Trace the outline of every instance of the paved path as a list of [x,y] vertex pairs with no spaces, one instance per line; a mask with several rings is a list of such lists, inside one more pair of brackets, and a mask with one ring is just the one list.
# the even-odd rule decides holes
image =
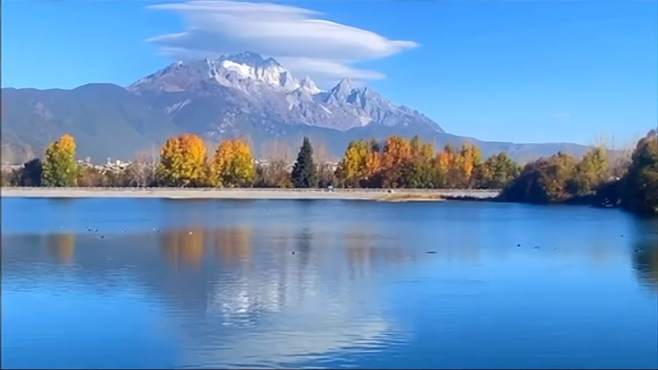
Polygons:
[[330,191],[319,189],[256,189],[252,188],[232,189],[197,188],[48,188],[44,187],[32,188],[3,187],[0,191],[1,197],[33,197],[56,198],[159,198],[182,199],[325,199],[405,201],[438,200],[464,197],[479,199],[490,199],[495,197],[499,194],[499,190],[426,189],[397,189],[390,193],[385,189],[337,189]]

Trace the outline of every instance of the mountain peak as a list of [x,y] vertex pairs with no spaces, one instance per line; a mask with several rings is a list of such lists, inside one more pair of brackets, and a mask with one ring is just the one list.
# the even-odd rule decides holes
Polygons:
[[345,77],[341,79],[336,86],[337,88],[344,89],[350,89],[351,91],[352,85],[352,81],[350,77]]
[[270,66],[274,66],[281,67],[281,65],[274,59],[270,57],[266,59],[260,54],[249,51],[244,51],[244,52],[229,54],[225,54],[218,57],[211,59],[217,61],[221,61],[228,60],[232,61],[236,63],[247,65],[254,67],[260,67],[265,68]]
[[[438,126],[426,117],[394,104],[373,90],[360,86],[355,86],[349,77],[344,78],[328,91],[323,91],[308,77],[298,80],[275,60],[252,52],[242,52],[182,63],[175,63],[131,85],[128,89],[136,94],[149,93],[185,92],[191,94],[184,99],[172,96],[172,101],[162,109],[166,114],[191,109],[194,100],[193,96],[215,99],[222,108],[233,111],[223,119],[233,115],[251,114],[255,117],[268,117],[270,122],[284,122],[344,130],[371,125],[392,127],[397,126],[419,125],[434,130],[441,130]],[[232,123],[226,122],[217,127],[218,133],[231,127]]]
[[351,78],[347,77],[340,80],[339,83],[332,88],[329,93],[330,100],[332,97],[339,100],[343,100],[350,95],[353,89]]
[[313,95],[321,92],[321,91],[317,86],[313,80],[312,80],[307,76],[299,82],[299,88]]
[[241,53],[220,55],[216,57],[209,57],[202,60],[185,63],[181,62],[173,63],[165,68],[140,80],[128,87],[132,92],[153,91],[163,91],[167,92],[184,91],[202,91],[217,85],[233,88],[246,91],[265,85],[275,89],[290,92],[299,87],[299,82],[293,77],[291,73],[282,66],[273,58],[266,58],[256,53],[246,51]]

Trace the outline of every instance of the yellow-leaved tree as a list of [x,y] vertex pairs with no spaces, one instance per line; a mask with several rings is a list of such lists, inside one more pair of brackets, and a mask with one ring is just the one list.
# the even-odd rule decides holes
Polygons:
[[455,177],[455,171],[457,160],[457,154],[451,145],[447,144],[444,149],[437,153],[435,162],[436,164],[436,187],[452,187]]
[[345,152],[344,156],[337,169],[337,176],[345,187],[359,187],[363,185],[362,182],[368,177],[370,168],[368,161],[375,158],[371,156],[372,148],[370,143],[364,140],[359,140],[350,142]]
[[207,156],[207,152],[205,144],[199,136],[192,134],[184,134],[179,136],[168,139],[162,147],[160,153],[160,163],[157,169],[157,175],[158,183],[162,185],[169,186],[183,187],[190,186],[204,186],[207,182],[207,166],[206,162]]
[[255,178],[255,167],[251,147],[245,140],[239,139],[230,139],[222,142],[217,149],[211,167],[210,183],[214,186],[223,187],[242,187],[251,186]]
[[463,145],[458,158],[459,170],[458,172],[459,176],[458,182],[461,187],[472,187],[475,179],[474,172],[477,167],[481,165],[482,160],[482,156],[479,148],[473,144],[467,143]]
[[411,158],[405,169],[405,186],[411,188],[430,188],[436,186],[435,184],[436,180],[434,174],[433,162],[435,154],[435,147],[430,143],[423,142],[418,136],[416,136],[410,140],[411,152]]
[[42,173],[43,179],[43,185],[48,186],[60,187],[69,186],[77,186],[78,167],[75,159],[76,151],[76,146],[75,139],[70,134],[65,134],[56,141],[50,144],[46,150]]

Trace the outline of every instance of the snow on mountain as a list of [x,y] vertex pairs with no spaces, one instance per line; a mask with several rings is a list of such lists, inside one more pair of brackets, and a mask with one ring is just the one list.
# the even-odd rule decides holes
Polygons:
[[274,59],[247,52],[188,62],[179,61],[139,80],[126,88],[110,84],[87,84],[71,90],[55,89],[46,90],[2,88],[3,158],[15,163],[29,159],[35,153],[42,153],[51,138],[67,133],[73,134],[78,142],[80,155],[103,159],[109,156],[131,160],[137,152],[159,147],[168,136],[184,132],[197,133],[211,144],[228,137],[247,137],[253,144],[255,152],[265,157],[281,154],[282,148],[293,156],[303,136],[309,136],[314,143],[326,147],[333,156],[340,156],[350,141],[358,139],[383,139],[391,135],[411,136],[418,135],[440,146],[447,144],[460,145],[465,142],[478,143],[486,155],[504,151],[517,160],[526,160],[551,154],[559,150],[579,155],[588,148],[572,144],[520,144],[479,141],[444,133],[440,126],[419,112],[401,105],[396,105],[369,87],[355,86],[347,77],[328,90],[322,90],[309,78],[298,80]]
[[402,106],[397,106],[367,87],[355,87],[349,78],[343,79],[328,91],[323,91],[308,77],[298,80],[273,58],[265,58],[251,51],[188,62],[177,62],[130,85],[127,90],[139,95],[185,93],[191,95],[178,101],[171,102],[164,108],[167,114],[178,114],[194,107],[188,100],[195,101],[194,96],[214,96],[216,103],[224,105],[223,116],[214,117],[220,132],[232,124],[231,117],[247,112],[261,121],[277,122],[294,125],[299,124],[343,130],[370,125],[394,126],[399,125],[420,124],[442,133],[440,127],[422,114]]
[[265,59],[258,54],[247,52],[237,54],[225,55],[215,58],[207,58],[199,61],[187,62],[180,61],[172,64],[167,67],[136,82],[128,87],[129,91],[138,92],[150,91],[157,92],[200,91],[213,87],[213,83],[222,86],[235,88],[246,91],[264,85],[272,89],[286,92],[290,92],[300,87],[300,83],[293,77],[291,73],[272,58]]
[[320,90],[317,86],[314,81],[312,81],[309,77],[305,77],[299,84],[299,89],[301,89],[305,91],[309,94],[314,95],[321,92],[323,90]]

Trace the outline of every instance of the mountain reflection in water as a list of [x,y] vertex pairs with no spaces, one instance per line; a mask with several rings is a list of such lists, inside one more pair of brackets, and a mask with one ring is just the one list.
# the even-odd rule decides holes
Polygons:
[[578,207],[545,207],[479,202],[461,202],[392,204],[371,202],[88,200],[70,201],[3,199],[3,222],[2,245],[2,363],[3,367],[86,366],[139,367],[300,367],[524,367],[657,366],[658,249],[655,219],[640,219],[620,211]]

